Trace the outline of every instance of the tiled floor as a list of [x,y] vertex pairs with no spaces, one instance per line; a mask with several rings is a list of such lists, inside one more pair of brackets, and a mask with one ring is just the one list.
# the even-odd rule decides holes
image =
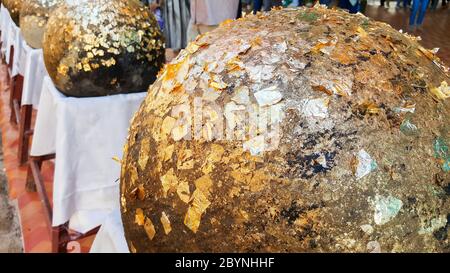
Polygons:
[[[27,192],[25,189],[25,181],[27,173],[27,166],[19,166],[17,157],[18,145],[18,128],[9,122],[10,109],[9,104],[9,92],[7,91],[6,70],[6,65],[0,65],[0,125],[2,133],[4,160],[4,165],[9,187],[10,198],[18,200],[19,214],[24,244],[24,252],[28,253],[37,252],[51,252],[51,241],[50,230],[46,222],[43,207],[36,192]],[[47,162],[43,164],[42,173],[49,196],[52,197],[52,186],[54,166],[52,162]],[[69,252],[88,252],[94,238],[93,236],[77,242],[72,243],[69,248]]]
[[[439,5],[435,11],[427,10],[422,28],[417,29],[413,32],[414,36],[420,36],[422,39],[421,44],[429,49],[436,48],[440,48],[438,55],[448,67],[450,64],[450,4],[447,4],[447,7],[441,7],[441,1],[439,1]],[[387,22],[395,28],[399,30],[401,29],[409,33],[408,26],[410,11],[411,10],[402,8],[398,9],[395,8],[396,2],[392,0],[389,8],[379,6],[379,1],[369,0],[369,5],[367,6],[366,13],[367,16],[379,21]]]

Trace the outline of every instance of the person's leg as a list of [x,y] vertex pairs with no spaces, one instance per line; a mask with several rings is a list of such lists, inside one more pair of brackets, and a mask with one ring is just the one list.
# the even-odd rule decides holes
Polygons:
[[238,9],[236,19],[238,19],[242,17],[242,8],[243,4],[241,0],[240,0],[238,5]]
[[253,13],[255,14],[260,11],[261,11],[262,4],[262,0],[253,0]]
[[359,10],[359,2],[356,2],[355,5],[352,5],[350,2],[349,12],[353,14],[356,14]]
[[432,0],[431,3],[431,10],[435,10],[437,6],[438,2],[438,0]]
[[419,13],[417,23],[417,25],[422,25],[426,11],[428,4],[429,0],[421,0],[420,10]]
[[410,26],[414,26],[416,23],[416,19],[419,7],[419,1],[421,0],[412,0],[412,8],[410,16],[409,24]]
[[263,10],[266,11],[270,11],[270,10],[272,6],[272,1],[270,0],[263,0]]
[[319,3],[324,5],[329,6],[331,2],[331,0],[319,0]]

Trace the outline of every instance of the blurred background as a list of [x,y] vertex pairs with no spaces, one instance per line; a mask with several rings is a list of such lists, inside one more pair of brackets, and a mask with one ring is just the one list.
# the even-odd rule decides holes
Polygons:
[[[388,23],[398,30],[402,30],[422,38],[422,45],[428,48],[440,48],[437,55],[448,65],[450,61],[450,39],[449,30],[450,26],[448,0],[325,0],[229,0],[225,1],[209,0],[142,0],[145,4],[149,5],[157,17],[168,41],[167,46],[172,49],[168,51],[168,58],[173,58],[180,49],[186,46],[186,42],[202,32],[201,30],[211,30],[223,19],[234,19],[234,13],[238,17],[251,13],[268,11],[275,6],[291,7],[306,6],[312,6],[318,3],[333,8],[339,8],[347,10],[351,13],[361,12],[372,19]],[[197,28],[191,26],[197,26],[201,31],[193,31]]]

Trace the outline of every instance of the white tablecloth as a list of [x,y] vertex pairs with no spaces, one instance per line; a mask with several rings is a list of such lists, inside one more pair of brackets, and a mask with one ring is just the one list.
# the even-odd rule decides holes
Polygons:
[[[9,12],[4,6],[2,3],[0,13],[1,13],[0,22],[0,26],[2,31],[1,38],[2,45],[1,49],[2,53],[6,55],[6,52],[9,51],[8,43],[10,27],[10,23],[12,22]],[[10,60],[5,58],[8,63],[9,61]],[[9,52],[8,55],[9,57]]]
[[92,253],[130,253],[126,242],[120,213],[120,209],[116,209],[108,216],[98,232],[92,245],[90,251]]
[[19,27],[16,26],[14,22],[13,21],[11,25],[12,27],[10,33],[11,44],[12,44],[14,48],[14,52],[12,70],[11,76],[13,77],[19,74],[20,68],[21,57],[22,49],[22,45],[24,40]]
[[0,39],[1,43],[2,41],[2,45],[1,49],[3,54],[4,52],[5,47],[6,48],[4,43],[6,40],[6,36],[8,35],[5,35],[7,31],[6,22],[8,21],[6,20],[9,15],[7,10],[2,3],[0,6],[0,29],[2,33]]
[[24,40],[22,46],[22,51],[20,55],[20,60],[19,73],[24,76],[24,79],[21,105],[33,105],[34,109],[38,109],[39,102],[42,88],[43,80],[48,74],[43,60],[43,56],[42,49],[34,49],[28,46]]
[[12,66],[12,77],[16,76],[19,72],[20,56],[23,38],[20,32],[20,28],[14,23],[7,9],[2,6],[1,22],[2,34],[1,38],[2,42],[2,51],[5,55],[5,59],[8,64],[10,60],[11,46],[15,47],[14,48],[14,62]]
[[[125,143],[131,118],[145,97],[147,92],[92,98],[73,98],[65,96],[56,89],[49,77],[44,78],[30,155],[35,156],[56,153],[53,192],[53,225],[57,226],[66,222],[78,213],[84,212],[99,211],[109,212],[119,207],[119,189],[120,165],[111,158],[115,156],[122,157],[122,148]],[[83,215],[86,222],[74,230],[82,232],[86,231],[96,226],[104,220],[99,217],[90,218]]]

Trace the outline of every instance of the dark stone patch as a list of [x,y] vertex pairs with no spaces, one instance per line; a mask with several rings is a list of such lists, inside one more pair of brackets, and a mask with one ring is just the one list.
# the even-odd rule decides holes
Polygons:
[[[339,152],[339,151],[343,149],[343,145],[357,133],[356,130],[344,133],[338,131],[332,130],[327,130],[307,135],[305,139],[301,142],[299,150],[292,151],[287,153],[287,161],[290,171],[288,176],[293,177],[299,177],[305,179],[311,178],[321,173],[325,173],[333,169],[336,166],[335,159]],[[324,142],[332,142],[334,139],[333,146],[327,149],[322,148],[317,150],[315,147]]]
[[295,221],[300,215],[304,215],[309,211],[324,207],[324,205],[322,202],[318,204],[313,204],[306,206],[301,206],[296,202],[298,201],[293,201],[289,207],[282,210],[281,210],[280,214],[283,218],[287,219],[289,225],[292,225]]

